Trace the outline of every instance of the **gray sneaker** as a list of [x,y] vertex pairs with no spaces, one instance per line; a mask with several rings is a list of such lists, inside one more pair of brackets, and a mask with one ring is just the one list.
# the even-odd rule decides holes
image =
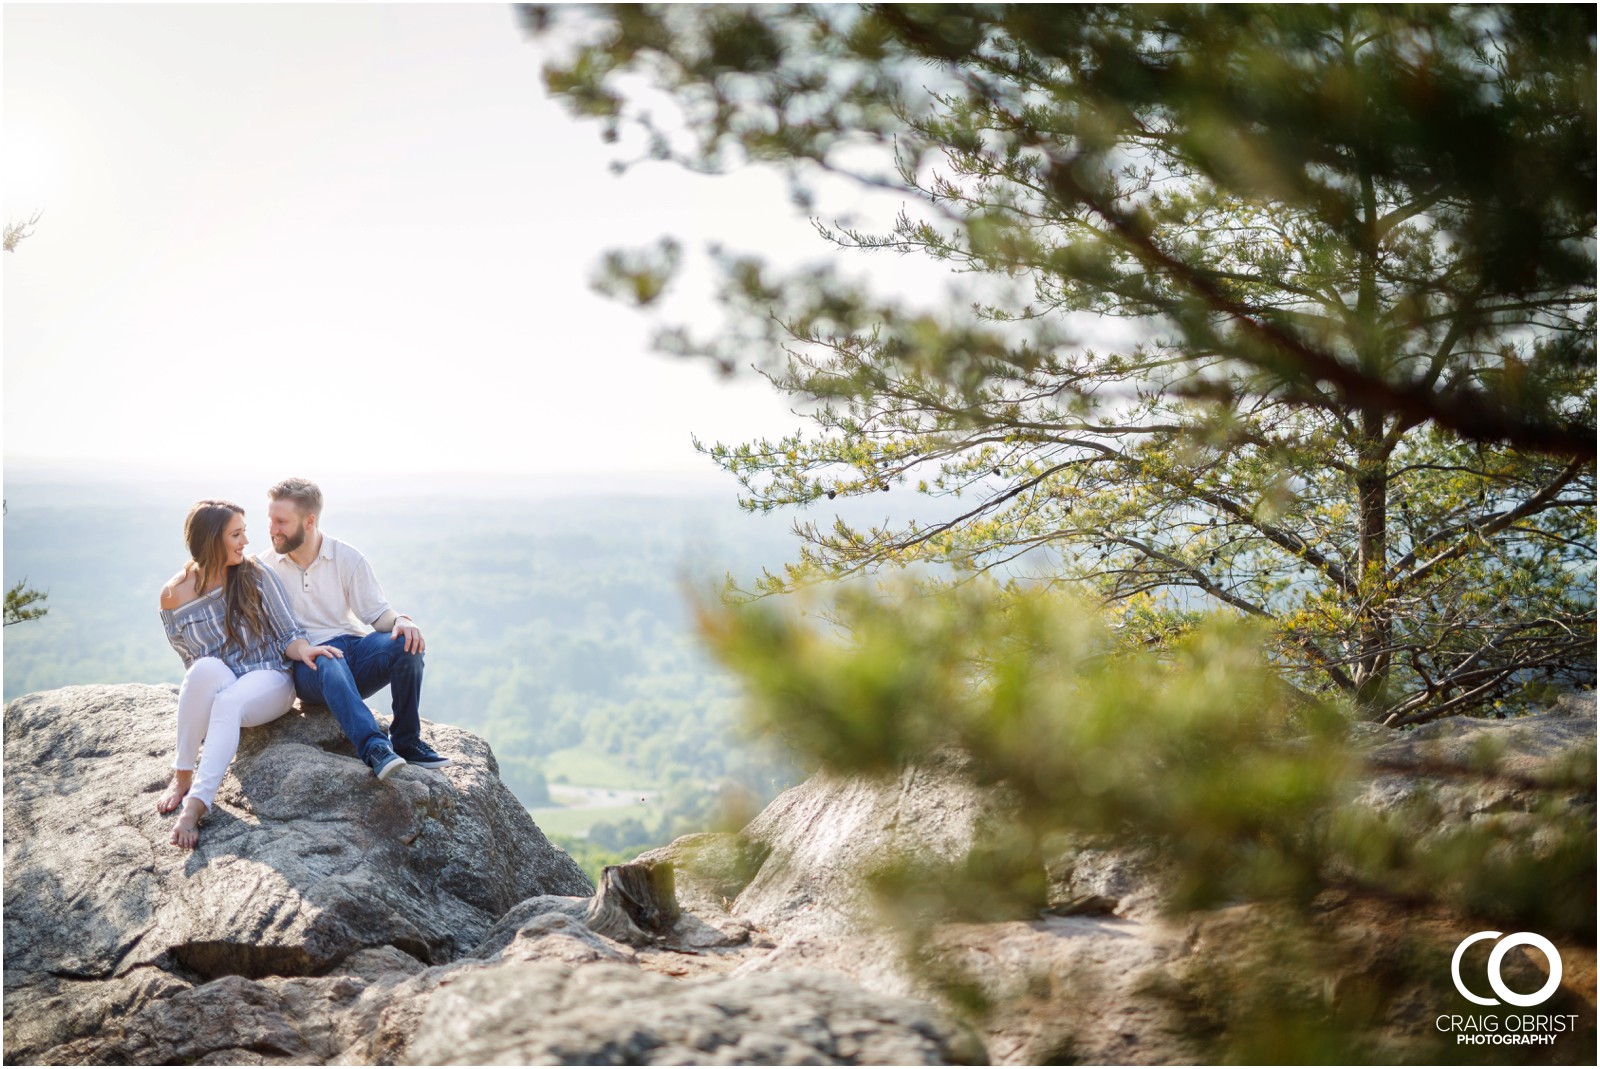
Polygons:
[[380,781],[385,780],[406,764],[405,760],[397,754],[387,745],[376,745],[371,748],[367,757],[366,762]]

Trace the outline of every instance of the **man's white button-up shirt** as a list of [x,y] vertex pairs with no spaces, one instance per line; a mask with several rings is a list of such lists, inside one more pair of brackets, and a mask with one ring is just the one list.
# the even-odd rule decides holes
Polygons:
[[282,581],[295,617],[313,645],[319,645],[338,635],[364,636],[374,630],[373,626],[390,608],[370,565],[358,549],[323,533],[320,551],[305,570],[287,555],[270,550],[257,554],[258,561],[275,572]]

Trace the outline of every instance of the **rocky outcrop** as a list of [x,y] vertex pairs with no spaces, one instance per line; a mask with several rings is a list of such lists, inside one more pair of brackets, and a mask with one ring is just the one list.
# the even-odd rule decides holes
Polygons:
[[392,947],[423,965],[450,962],[473,948],[514,904],[538,894],[584,895],[591,883],[566,854],[553,847],[498,778],[493,756],[481,738],[446,725],[427,725],[430,740],[455,763],[439,771],[407,767],[384,784],[375,780],[324,709],[296,710],[269,725],[247,730],[193,853],[169,845],[172,817],[156,814],[154,802],[170,777],[176,690],[173,686],[70,687],[16,699],[5,709],[5,1015],[7,1055],[53,1048],[102,1018],[217,976],[322,975],[363,949]]
[[327,712],[313,708],[246,732],[194,853],[168,844],[172,817],[155,814],[155,801],[168,779],[176,694],[171,686],[73,687],[19,699],[7,706],[5,725],[5,1058],[9,1064],[448,1064],[460,1062],[942,1064],[983,1060],[984,1050],[971,1031],[929,1005],[872,991],[845,976],[771,971],[751,981],[727,976],[745,958],[775,945],[708,898],[705,918],[669,909],[658,918],[668,929],[640,933],[639,948],[602,936],[585,923],[603,902],[568,856],[552,847],[500,781],[488,745],[464,730],[429,724],[429,739],[456,763],[439,771],[408,768],[380,784],[354,756]]
[[902,1065],[975,1064],[987,1059],[971,1035],[925,1004],[871,993],[835,974],[792,972],[750,978],[718,977],[683,982],[621,965],[584,967],[541,961],[477,972],[461,979],[431,1001],[407,1056],[412,1064],[526,1064],[735,1065],[859,1064]]
[[844,975],[871,989],[900,997],[942,1001],[957,987],[989,1006],[984,1041],[991,1060],[1030,1065],[1068,1060],[1107,1063],[1193,1062],[1197,1048],[1165,1030],[1173,1022],[1170,1009],[1144,989],[1155,973],[1184,954],[1185,930],[1157,916],[1158,892],[1149,885],[1155,865],[1140,851],[1085,850],[1057,876],[1063,904],[1087,889],[1116,890],[1137,908],[1134,915],[1045,915],[998,923],[943,923],[925,944],[910,947],[884,927],[865,878],[888,855],[955,863],[982,841],[1007,802],[1003,791],[977,789],[964,779],[961,755],[945,753],[935,762],[878,782],[821,774],[782,794],[739,834],[688,837],[638,859],[677,865],[680,896],[694,903],[701,923],[727,923],[717,915],[752,925],[764,947],[753,946],[734,971],[746,980],[804,970]]
[[932,763],[908,768],[895,778],[880,780],[855,779],[821,773],[777,798],[740,833],[762,858],[759,866],[733,902],[729,911],[768,931],[788,937],[816,937],[858,932],[874,918],[873,906],[863,877],[886,858],[909,857],[931,862],[958,862],[979,841],[1005,801],[1000,791],[976,789],[961,777],[963,757],[948,752]]
[[776,974],[752,983],[719,976],[682,981],[642,969],[633,949],[598,936],[567,914],[584,901],[545,899],[567,911],[543,913],[525,922],[510,941],[491,957],[429,968],[392,949],[354,954],[328,976],[313,978],[224,978],[147,1004],[130,1015],[110,1018],[102,1031],[42,1053],[45,1063],[154,1064],[966,1064],[984,1060],[974,1034],[925,1004],[878,996],[837,975]]
[[[376,783],[320,709],[248,731],[196,853],[175,850],[153,804],[168,776],[173,687],[80,687],[21,698],[6,709],[5,1055],[8,1062],[144,1064],[445,1064],[456,1063],[713,1064],[1186,1063],[1207,1060],[1205,992],[1242,974],[1259,991],[1295,974],[1273,958],[1272,910],[1249,902],[1179,919],[1163,908],[1165,869],[1153,852],[1111,842],[1077,843],[1050,867],[1052,901],[1046,911],[1002,922],[937,922],[909,945],[880,922],[865,877],[886,855],[953,862],[983,842],[1007,804],[1005,793],[971,786],[954,754],[879,782],[820,775],[781,796],[739,835],[694,835],[640,858],[651,886],[611,880],[618,901],[662,894],[642,925],[604,922],[606,899],[545,838],[499,782],[488,746],[468,733],[434,724],[429,737],[457,763],[442,771],[404,769],[393,783]],[[1358,804],[1395,821],[1419,820],[1418,837],[1490,820],[1499,829],[1556,806],[1576,824],[1594,825],[1593,780],[1568,774],[1594,765],[1593,695],[1515,721],[1448,720],[1403,734],[1367,729]],[[1333,989],[1354,991],[1422,943],[1449,948],[1472,919],[1333,891],[1318,901],[1314,922],[1349,965]],[[1562,1008],[1593,1016],[1594,948],[1563,948]],[[1388,1021],[1397,1053],[1418,1037],[1429,996],[1419,988],[1394,1001]],[[1550,1052],[1557,1061],[1592,1058],[1593,1031]],[[1529,963],[1509,963],[1507,976],[1527,990],[1539,979]],[[980,1006],[977,1031],[957,1021]],[[1267,948],[1259,963],[1240,956],[1250,947]]]
[[[738,835],[691,837],[644,857],[679,865],[679,886],[709,921],[716,903],[772,940],[772,946],[745,956],[736,973],[751,978],[776,970],[821,969],[849,976],[876,990],[935,1000],[954,994],[987,1007],[983,1034],[989,1056],[998,1063],[1167,1064],[1208,1060],[1195,1021],[1184,1016],[1191,992],[1214,965],[1253,941],[1270,941],[1276,930],[1273,915],[1248,904],[1180,919],[1164,909],[1166,867],[1149,848],[1096,842],[1072,847],[1051,866],[1052,905],[1038,917],[995,923],[944,923],[914,947],[898,943],[875,923],[861,873],[887,852],[954,859],[978,844],[1004,796],[975,790],[962,781],[957,761],[873,783],[820,775],[781,796]],[[1357,744],[1368,766],[1354,804],[1418,823],[1413,835],[1444,834],[1477,821],[1550,811],[1550,783],[1594,765],[1595,707],[1593,692],[1566,697],[1547,713],[1505,721],[1452,718],[1401,733],[1373,727]],[[1421,937],[1448,949],[1471,929],[1471,919],[1446,912],[1386,911],[1358,898],[1332,894],[1319,903],[1319,922],[1329,938],[1346,946],[1356,988],[1363,968],[1376,969]],[[1571,1002],[1593,1020],[1594,948],[1562,947]],[[1592,785],[1554,792],[1574,822],[1593,828],[1596,808]],[[1395,1012],[1395,1050],[1420,1034],[1427,1002],[1418,995]]]
[[[1400,733],[1374,732],[1364,739],[1364,757],[1371,772],[1361,802],[1378,812],[1397,812],[1423,795],[1450,817],[1465,821],[1495,813],[1524,810],[1541,799],[1540,787],[1569,779],[1572,772],[1594,769],[1597,712],[1594,692],[1564,695],[1549,711],[1503,721],[1460,717],[1441,718]],[[1587,802],[1593,807],[1592,791]]]

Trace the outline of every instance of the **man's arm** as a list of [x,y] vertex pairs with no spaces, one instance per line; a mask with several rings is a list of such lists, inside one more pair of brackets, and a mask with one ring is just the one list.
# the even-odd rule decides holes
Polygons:
[[421,631],[410,617],[403,614],[396,614],[392,609],[387,611],[374,622],[374,630],[390,632],[393,639],[404,641],[406,653],[419,653],[425,651],[425,643]]
[[354,566],[350,569],[345,587],[347,600],[356,616],[378,631],[390,633],[392,638],[403,641],[407,653],[421,653],[426,649],[423,635],[409,616],[397,613],[389,604],[366,557],[357,554]]

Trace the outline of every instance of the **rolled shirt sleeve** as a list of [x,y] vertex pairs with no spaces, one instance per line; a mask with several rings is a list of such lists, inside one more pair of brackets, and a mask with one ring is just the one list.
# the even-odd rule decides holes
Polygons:
[[194,652],[189,648],[182,630],[177,626],[175,610],[160,609],[160,616],[169,643],[178,654],[186,669],[192,666],[196,658]]
[[262,600],[273,632],[275,648],[284,659],[288,660],[287,649],[297,639],[307,639],[307,634],[296,620],[290,607],[286,592],[281,581],[271,568],[258,566],[256,570],[264,577],[261,581]]
[[365,626],[374,627],[385,614],[393,611],[382,590],[368,561],[358,554],[345,576],[345,596],[352,612]]

